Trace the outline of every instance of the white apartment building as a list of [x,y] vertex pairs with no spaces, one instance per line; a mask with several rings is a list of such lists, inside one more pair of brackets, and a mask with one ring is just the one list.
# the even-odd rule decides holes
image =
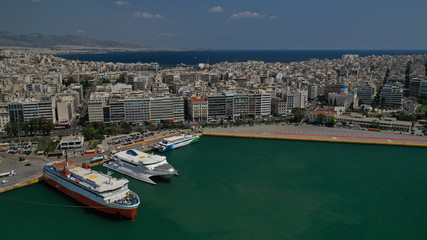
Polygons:
[[42,117],[52,121],[54,123],[56,123],[56,102],[55,98],[51,97],[43,97],[38,101],[38,105],[39,117]]
[[373,87],[373,84],[365,80],[366,81],[362,81],[356,88],[358,90],[354,91],[357,92],[357,95],[362,104],[371,105],[374,98],[376,94],[376,89],[374,85]]
[[314,84],[309,84],[308,87],[308,99],[313,100],[311,99],[315,99],[318,95],[319,93],[319,89],[318,85]]
[[25,99],[23,103],[22,102],[22,107],[23,111],[24,121],[29,121],[30,119],[39,118],[38,101],[37,101],[33,99]]
[[400,108],[402,105],[403,95],[403,91],[400,85],[398,84],[392,84],[394,85],[389,84],[385,84],[381,90],[380,96],[380,100],[381,104],[385,104],[383,105],[387,107],[391,107]]
[[72,120],[75,115],[74,108],[74,101],[75,101],[74,97],[70,96],[59,98],[56,103],[57,105],[57,113],[58,123],[61,124],[70,124]]
[[266,93],[262,93],[261,96],[261,108],[260,115],[263,116],[269,116],[271,113],[271,95]]
[[180,96],[172,96],[173,106],[173,121],[176,122],[180,122],[184,121],[184,99]]
[[274,114],[276,116],[283,116],[287,115],[287,105],[286,101],[280,98],[273,98],[272,101],[271,108],[272,114]]
[[10,120],[9,115],[8,106],[5,104],[0,104],[0,131],[4,131],[5,129],[6,124],[9,123]]
[[286,101],[286,113],[291,113],[294,108],[304,108],[302,96],[301,92],[294,92],[290,93],[287,93],[285,97]]
[[193,121],[206,121],[208,118],[208,103],[205,99],[201,98],[191,97],[188,101],[188,110],[189,118]]
[[100,122],[104,121],[103,108],[104,100],[100,98],[93,98],[88,101],[88,114],[89,122]]

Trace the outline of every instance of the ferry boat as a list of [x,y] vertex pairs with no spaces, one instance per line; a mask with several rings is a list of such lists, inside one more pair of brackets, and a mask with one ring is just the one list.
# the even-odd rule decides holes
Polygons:
[[190,135],[180,134],[182,135],[165,138],[154,147],[157,151],[162,152],[174,149],[199,141],[200,137],[196,135]]
[[46,164],[43,168],[43,177],[46,182],[69,196],[88,206],[107,213],[123,216],[134,220],[140,200],[137,194],[128,189],[128,179],[117,179],[110,176],[110,174],[104,174],[93,170],[86,164],[80,165],[67,160],[65,161],[56,161]]
[[121,151],[116,153],[112,155],[109,162],[103,164],[103,166],[110,169],[144,182],[152,184],[157,184],[149,177],[159,176],[167,179],[178,175],[178,172],[166,161],[166,157],[152,154],[148,154],[144,152],[132,149]]

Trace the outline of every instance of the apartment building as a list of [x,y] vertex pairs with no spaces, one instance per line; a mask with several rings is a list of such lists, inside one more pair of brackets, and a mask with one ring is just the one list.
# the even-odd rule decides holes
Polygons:
[[73,96],[69,96],[60,98],[57,102],[56,101],[57,107],[57,123],[60,124],[71,124],[72,120],[75,115],[74,106],[74,102],[75,100]]
[[104,121],[103,107],[105,104],[104,100],[100,98],[92,98],[94,99],[90,99],[87,104],[88,106],[88,114],[89,122],[100,122]]
[[171,97],[159,97],[157,98],[150,98],[150,120],[153,121],[169,120],[173,120],[174,116],[174,105]]
[[226,116],[226,96],[223,94],[215,94],[211,95],[205,96],[208,104],[208,118],[211,119],[216,119],[225,118]]
[[190,120],[199,122],[203,121],[207,121],[209,115],[208,112],[209,106],[208,108],[208,103],[205,99],[201,98],[191,97],[188,101],[188,110]]
[[400,84],[392,84],[394,85],[389,84],[385,84],[381,90],[380,97],[380,103],[387,107],[400,108],[402,105],[403,96],[403,92],[402,88]]
[[184,113],[184,100],[181,96],[175,95],[176,96],[171,96],[173,104],[173,121],[176,122],[182,122],[185,120]]
[[0,131],[4,131],[5,129],[6,124],[9,123],[10,119],[9,111],[8,110],[8,106],[5,104],[0,104]]
[[148,97],[135,97],[137,96],[129,98],[125,98],[124,103],[124,109],[125,121],[130,122],[140,123],[144,123],[146,121],[151,121],[150,100]]

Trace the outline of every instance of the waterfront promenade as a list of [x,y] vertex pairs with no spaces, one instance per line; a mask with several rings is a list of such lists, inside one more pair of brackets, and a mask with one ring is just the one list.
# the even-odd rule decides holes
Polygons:
[[414,136],[407,133],[393,132],[389,131],[377,132],[365,130],[361,130],[340,128],[319,127],[310,125],[301,125],[297,126],[284,124],[284,125],[279,124],[277,125],[262,125],[234,127],[208,128],[203,129],[203,135],[208,136],[242,137],[251,138],[278,139],[289,140],[312,141],[344,143],[369,144],[400,146],[427,147],[427,136]]

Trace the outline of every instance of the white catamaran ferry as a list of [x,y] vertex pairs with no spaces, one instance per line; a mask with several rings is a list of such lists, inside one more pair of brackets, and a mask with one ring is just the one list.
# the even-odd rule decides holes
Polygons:
[[136,150],[131,149],[129,150],[121,151],[114,154],[111,158],[112,161],[103,164],[103,166],[110,169],[142,181],[152,184],[157,184],[149,177],[156,176],[166,178],[170,178],[173,176],[178,175],[177,171],[166,161],[166,157],[158,155],[150,154]]
[[196,135],[190,135],[180,134],[182,135],[165,138],[155,146],[155,149],[160,152],[162,152],[174,149],[199,141],[200,137]]

